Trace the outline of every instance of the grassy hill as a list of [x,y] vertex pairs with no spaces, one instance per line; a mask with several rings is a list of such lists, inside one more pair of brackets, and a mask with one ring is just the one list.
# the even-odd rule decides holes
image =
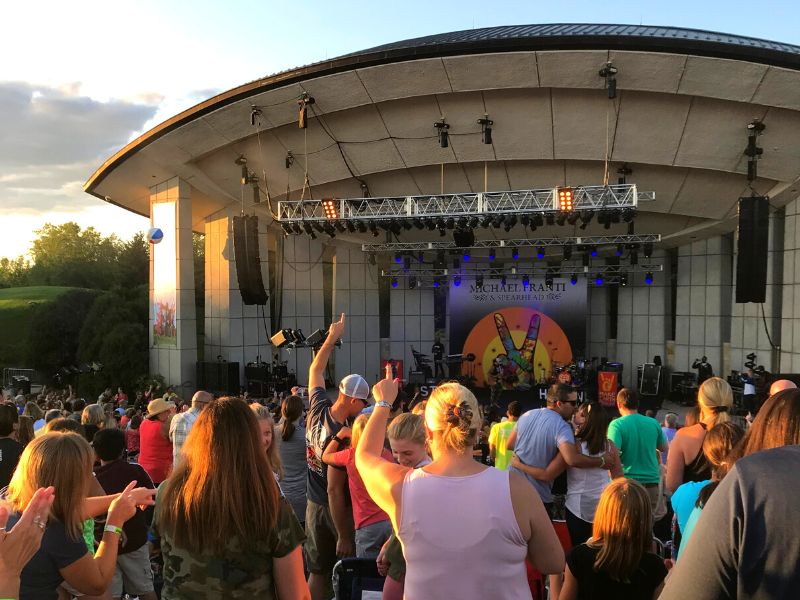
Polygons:
[[53,300],[60,295],[75,288],[51,286],[35,286],[31,287],[6,288],[0,290],[0,368],[11,367],[27,367],[25,360],[31,315],[36,305],[49,302]]

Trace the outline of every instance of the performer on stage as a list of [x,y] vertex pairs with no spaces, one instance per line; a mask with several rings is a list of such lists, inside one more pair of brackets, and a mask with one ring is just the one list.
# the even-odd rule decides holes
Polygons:
[[444,359],[445,347],[441,342],[439,337],[437,336],[431,350],[433,355],[435,372],[434,377],[443,379],[445,378],[444,363]]
[[702,383],[706,380],[714,376],[713,369],[711,365],[707,362],[707,358],[708,357],[704,356],[700,359],[695,359],[691,369],[698,369],[698,386],[703,384]]

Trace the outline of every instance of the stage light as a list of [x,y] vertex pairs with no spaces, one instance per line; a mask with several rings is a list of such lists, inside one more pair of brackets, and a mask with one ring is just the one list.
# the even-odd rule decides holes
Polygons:
[[624,209],[622,213],[622,218],[625,223],[629,223],[632,222],[635,216],[635,211],[632,209]]
[[422,219],[418,217],[415,217],[412,221],[414,226],[418,229],[424,229],[425,225]]
[[650,259],[653,253],[653,243],[651,242],[646,242],[643,246],[643,253],[646,258]]
[[333,223],[337,231],[341,233],[346,231],[346,227],[344,223],[340,220],[337,220]]
[[597,273],[595,280],[595,284],[598,286],[602,286],[603,284],[603,278],[602,274]]
[[490,249],[488,257],[489,262],[490,261],[494,261],[495,259],[495,251],[494,249]]
[[330,223],[326,223],[325,228],[325,232],[332,238],[336,237],[336,232],[334,226]]
[[563,247],[563,260],[570,260],[572,257],[572,253],[573,249],[571,244],[565,244]]
[[461,283],[461,277],[458,275],[456,275],[453,280],[453,283],[454,287],[459,287]]
[[537,258],[542,260],[545,256],[545,250],[544,246],[538,246],[537,249]]
[[529,225],[531,220],[529,215],[525,214],[520,217],[520,221],[523,226],[526,227]]
[[395,288],[398,286],[398,281],[396,277],[392,277],[391,281],[391,285],[394,289]]
[[331,198],[323,198],[322,203],[323,208],[326,218],[331,219],[338,219],[338,210],[335,199]]
[[483,216],[480,223],[482,228],[487,228],[492,222],[492,216],[490,215],[487,215]]
[[469,253],[465,252],[462,256],[462,258],[464,262],[468,262],[470,261],[471,257]]
[[417,282],[416,277],[411,276],[413,277],[409,277],[408,282],[408,287],[411,291],[417,287]]
[[567,213],[563,212],[560,212],[557,217],[556,220],[556,224],[559,226],[564,226],[567,217]]
[[484,280],[482,275],[478,275],[476,278],[475,283],[476,281],[476,288],[482,288],[483,286]]
[[445,222],[447,229],[454,229],[455,225],[455,219],[451,217],[449,217]]
[[572,276],[571,274],[570,281],[571,285],[576,285],[577,283],[578,278],[577,275],[573,274]]
[[650,286],[653,282],[653,272],[647,272],[645,276],[645,283]]
[[398,252],[395,255],[395,260],[397,263],[401,263],[403,260],[403,258],[402,253]]
[[515,261],[516,260],[519,258],[519,253],[517,248],[514,248],[512,252],[512,257]]
[[597,257],[598,255],[598,251],[597,246],[591,246],[590,248],[590,252],[589,252],[591,257]]
[[616,255],[617,257],[621,257],[624,251],[624,245],[622,244],[618,244],[617,247],[616,251]]
[[289,235],[293,233],[293,229],[292,224],[286,223],[282,223],[281,226],[283,230],[285,235]]
[[484,114],[484,118],[478,120],[477,123],[481,125],[482,135],[482,143],[487,145],[492,144],[492,129],[493,121],[488,118],[488,114]]
[[442,231],[446,228],[446,224],[444,219],[440,217],[436,219],[435,224],[436,222],[436,227],[441,231]]
[[466,227],[470,229],[474,229],[478,224],[479,223],[479,219],[477,217],[473,216],[468,219]]
[[573,189],[568,187],[558,188],[558,209],[564,212],[569,212],[573,210]]
[[354,233],[356,231],[356,227],[355,223],[351,220],[348,220],[346,225],[347,229],[350,233]]
[[367,224],[363,221],[358,221],[356,224],[357,228],[360,233],[366,233],[367,229]]
[[555,215],[552,213],[548,213],[546,216],[546,224],[550,226],[555,225]]
[[441,120],[434,123],[434,127],[437,129],[437,133],[440,147],[443,148],[447,148],[449,145],[448,136],[449,125],[443,117]]
[[545,286],[550,289],[552,289],[553,285],[553,274],[549,273],[545,275]]
[[495,216],[493,222],[493,226],[496,228],[500,227],[504,222],[505,220],[505,216],[501,214]]
[[622,273],[624,274],[621,274],[619,279],[619,283],[621,287],[626,287],[628,283],[628,278],[627,274]]
[[517,216],[513,214],[509,216],[506,223],[512,227],[516,225],[517,221]]
[[433,281],[433,286],[436,287],[440,287],[440,282],[439,278],[435,278]]
[[371,220],[368,224],[369,229],[373,236],[376,237],[379,235],[377,227],[375,222]]
[[324,224],[319,221],[314,221],[312,224],[314,228],[317,232],[322,233],[326,230],[325,229]]
[[426,223],[426,226],[428,230],[432,231],[436,229],[436,221],[433,219],[428,219]]
[[536,227],[540,227],[544,225],[544,218],[542,214],[536,214],[532,219],[532,225]]
[[576,211],[572,211],[567,218],[567,223],[570,225],[575,225],[580,216],[580,214]]
[[529,285],[529,279],[528,275],[524,275],[522,279],[522,283],[524,288],[527,288]]
[[403,219],[401,222],[403,229],[407,230],[411,230],[413,226],[411,222],[407,219]]

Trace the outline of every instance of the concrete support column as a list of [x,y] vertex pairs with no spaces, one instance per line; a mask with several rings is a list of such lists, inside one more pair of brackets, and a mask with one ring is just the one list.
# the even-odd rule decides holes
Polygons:
[[150,188],[150,209],[152,226],[162,229],[164,237],[161,243],[153,245],[150,255],[150,372],[161,376],[185,397],[194,393],[197,350],[194,271],[192,239],[192,214],[190,185],[179,178],[173,178]]

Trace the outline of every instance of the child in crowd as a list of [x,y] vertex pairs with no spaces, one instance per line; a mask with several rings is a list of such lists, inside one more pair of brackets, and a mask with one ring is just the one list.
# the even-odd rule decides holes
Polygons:
[[[123,525],[125,537],[118,551],[116,569],[110,589],[111,595],[115,598],[122,598],[123,589],[132,597],[137,595],[140,600],[156,600],[153,583],[147,539],[148,526],[144,510],[137,509],[136,514]],[[100,461],[100,466],[95,468],[95,477],[107,494],[122,492],[130,482],[135,481],[141,487],[154,488],[152,481],[143,468],[136,464],[129,463],[124,459],[125,435],[118,429],[100,429],[94,436],[93,445],[96,455]],[[101,539],[106,520],[97,520],[95,524],[95,539]]]
[[267,456],[272,470],[278,482],[282,478],[283,472],[278,444],[275,440],[275,424],[272,413],[269,408],[258,403],[250,404],[250,408],[256,416]]
[[624,598],[632,600],[651,600],[658,597],[667,573],[664,563],[657,555],[651,553],[653,516],[649,496],[642,485],[632,479],[618,478],[611,482],[602,493],[594,519],[592,537],[586,542],[573,547],[566,555],[567,565],[563,587],[558,600],[579,600],[593,598]]
[[[671,443],[677,431],[677,425],[678,415],[674,413],[670,412],[665,415],[662,428],[665,437],[668,443]],[[662,453],[663,464],[666,465],[668,457],[668,449]]]
[[[326,447],[322,457],[323,461],[326,465],[346,468],[352,504],[355,529],[356,557],[376,558],[384,544],[392,533],[392,528],[388,515],[375,504],[366,489],[355,465],[355,453],[361,435],[369,418],[365,413],[357,417],[351,430],[346,427],[342,428]],[[386,450],[383,450],[383,459],[392,462],[392,455]],[[350,437],[350,447],[340,451],[346,437]]]
[[140,451],[140,440],[139,429],[142,422],[142,418],[140,414],[135,414],[125,430],[125,441],[129,459],[135,459],[138,455]]
[[[410,468],[420,468],[432,462],[428,452],[423,418],[417,414],[405,413],[395,418],[387,429],[387,434],[394,458],[402,466]],[[382,600],[402,600],[403,596],[406,565],[401,545],[394,531],[379,553],[377,560],[379,573],[386,576],[383,589]]]

